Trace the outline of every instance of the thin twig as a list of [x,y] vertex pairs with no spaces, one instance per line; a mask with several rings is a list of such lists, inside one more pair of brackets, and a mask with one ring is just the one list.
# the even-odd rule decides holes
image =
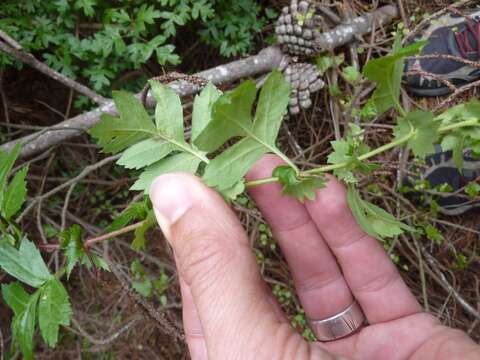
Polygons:
[[145,224],[145,220],[137,223],[125,227],[116,231],[111,232],[94,238],[89,239],[85,241],[84,245],[87,249],[91,247],[97,243],[114,238],[121,235],[135,230],[141,227]]
[[64,203],[61,216],[61,224],[60,229],[62,233],[65,229],[66,225],[66,215],[68,208],[70,200],[71,195],[77,183],[73,183],[69,188],[65,197]]
[[143,307],[146,312],[155,322],[158,328],[162,331],[168,335],[172,336],[176,339],[183,342],[185,337],[178,332],[178,331],[165,316],[166,315],[156,309],[149,303],[139,296],[131,287],[130,281],[125,279],[126,276],[120,269],[116,264],[110,263],[109,262],[109,266],[112,272],[120,283],[129,296],[138,304]]
[[123,334],[132,328],[136,324],[143,319],[143,316],[137,316],[122,326],[117,330],[111,334],[102,339],[98,339],[91,336],[87,331],[83,329],[79,322],[78,322],[73,316],[71,320],[73,327],[74,325],[75,330],[71,328],[66,328],[71,331],[86,338],[89,342],[96,345],[103,346],[108,345],[116,340]]
[[432,53],[434,54],[416,55],[411,57],[407,57],[407,59],[443,59],[463,63],[472,67],[480,69],[480,62],[476,61],[468,60],[468,59],[457,56],[446,54],[436,53]]
[[480,312],[478,311],[469,304],[455,289],[448,281],[446,277],[443,272],[439,270],[436,264],[437,260],[422,247],[420,248],[424,254],[425,258],[439,278],[441,280],[440,285],[446,290],[450,292],[458,303],[460,304],[465,311],[471,315],[476,319],[480,319]]
[[121,155],[115,155],[106,158],[94,164],[88,166],[84,168],[80,174],[75,177],[42,195],[40,195],[30,200],[29,204],[19,217],[17,221],[19,221],[30,211],[32,207],[36,205],[38,202],[47,198],[80,181],[92,172],[103,166],[119,159]]
[[446,86],[448,87],[451,92],[455,92],[459,89],[449,81],[436,74],[419,70],[411,70],[405,73],[406,77],[417,75],[429,78],[431,78],[440,82]]
[[10,134],[11,129],[10,126],[10,119],[8,105],[7,98],[4,90],[3,83],[4,77],[4,73],[3,69],[1,70],[0,71],[0,95],[4,112],[5,121],[7,130],[7,134]]
[[437,112],[443,109],[458,96],[467,91],[478,86],[480,86],[480,80],[478,80],[473,82],[459,88],[452,94],[433,109],[433,112]]

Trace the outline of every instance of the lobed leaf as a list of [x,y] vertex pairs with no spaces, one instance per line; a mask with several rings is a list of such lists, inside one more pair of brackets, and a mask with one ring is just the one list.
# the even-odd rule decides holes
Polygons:
[[117,162],[117,164],[130,169],[140,169],[161,160],[174,150],[176,149],[175,145],[165,140],[155,138],[151,138],[142,141],[132,146],[125,151]]
[[183,109],[179,95],[170,87],[163,85],[157,81],[151,80],[149,83],[151,87],[152,93],[157,102],[155,110],[155,120],[157,129],[167,137],[179,141],[184,141]]
[[36,325],[37,307],[39,295],[39,291],[38,291],[31,295],[30,295],[27,303],[24,309],[17,315],[15,315],[12,321],[12,333],[14,342],[18,343],[21,351],[26,360],[33,360],[33,338],[35,331]]
[[376,82],[377,87],[372,97],[378,114],[382,114],[392,107],[399,105],[399,99],[401,87],[401,83],[404,71],[404,61],[405,57],[418,54],[426,43],[425,41],[421,41],[414,43],[402,48],[400,42],[400,37],[397,37],[394,46],[392,55],[370,60],[363,68],[363,74],[370,80]]
[[273,170],[272,176],[277,177],[283,186],[282,191],[283,194],[294,198],[304,204],[306,198],[312,201],[315,199],[317,190],[325,187],[326,183],[326,179],[323,174],[317,175],[317,174],[306,177],[298,177],[294,169],[288,166],[279,166]]
[[39,251],[33,243],[24,239],[20,244],[20,246],[18,250],[9,244],[5,243],[0,246],[0,267],[6,272],[17,279],[33,287],[38,288],[46,282],[53,278],[41,256]]
[[352,213],[360,226],[367,234],[380,240],[393,237],[401,234],[405,231],[415,231],[412,228],[398,221],[395,217],[379,207],[362,199],[356,188],[352,184],[348,185],[347,200]]
[[248,132],[252,131],[253,124],[251,118],[251,110],[257,93],[255,83],[250,80],[244,82],[232,91],[226,93],[219,98],[213,107],[213,119],[195,139],[194,144],[200,149],[207,152],[212,152],[216,150],[229,139],[236,136],[246,136]]
[[434,152],[434,143],[438,140],[439,136],[438,130],[440,126],[440,121],[435,121],[432,113],[427,111],[415,111],[407,114],[406,116],[398,118],[397,125],[394,130],[395,138],[397,140],[406,136],[413,131],[413,136],[407,143],[408,147],[412,150],[415,155],[423,159],[425,156]]
[[120,116],[119,118],[113,116],[109,114],[102,114],[100,122],[90,130],[90,134],[95,138],[102,147],[104,152],[113,153],[117,153],[138,142],[156,134],[156,129],[148,114],[139,100],[134,95],[124,91],[113,91],[113,98]]
[[6,189],[3,201],[3,214],[6,220],[8,220],[19,211],[25,201],[27,192],[25,177],[27,176],[28,166],[24,166],[21,170],[17,172],[12,180]]
[[207,86],[202,90],[200,94],[196,96],[193,105],[192,119],[191,138],[193,143],[198,136],[209,123],[212,119],[212,113],[213,107],[215,103],[221,95],[221,91],[219,91],[210,81]]
[[15,315],[19,314],[27,307],[30,296],[24,289],[18,281],[16,281],[9,284],[2,284],[1,289],[3,298],[5,302],[13,311]]
[[268,150],[261,144],[250,138],[244,138],[237,143],[226,150],[207,164],[203,178],[205,182],[208,186],[217,188],[217,190],[222,191],[231,188],[241,179],[245,176],[250,169]]
[[0,206],[4,207],[4,189],[6,189],[7,181],[14,164],[21,150],[21,144],[17,143],[10,153],[5,153],[7,152],[0,151]]
[[198,157],[188,153],[179,153],[166,158],[146,168],[137,181],[132,186],[129,190],[141,190],[148,194],[151,185],[158,176],[174,171],[180,171],[192,173],[195,173],[201,161]]
[[284,116],[286,112],[289,101],[291,89],[290,85],[279,71],[274,70],[267,78],[261,89],[254,120],[254,126],[253,130],[256,136],[257,136],[270,145],[274,145]]
[[43,338],[50,347],[54,347],[58,341],[59,325],[69,326],[72,312],[68,294],[61,282],[56,279],[52,279],[41,287],[39,291],[40,293],[38,308],[38,317],[39,327]]

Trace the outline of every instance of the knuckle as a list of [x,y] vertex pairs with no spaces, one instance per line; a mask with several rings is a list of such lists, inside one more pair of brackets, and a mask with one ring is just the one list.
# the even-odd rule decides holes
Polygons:
[[321,272],[316,272],[307,277],[298,280],[296,287],[299,293],[310,293],[325,287],[336,282],[343,280],[342,274],[338,272],[326,271]]
[[383,272],[372,278],[362,284],[359,284],[355,290],[359,292],[366,293],[374,293],[387,288],[396,282],[396,281],[401,280],[400,276],[397,272],[393,266],[387,271]]
[[323,191],[318,198],[322,209],[322,213],[324,214],[324,219],[332,218],[341,217],[345,216],[345,213],[348,207],[347,199],[344,192],[338,191]]

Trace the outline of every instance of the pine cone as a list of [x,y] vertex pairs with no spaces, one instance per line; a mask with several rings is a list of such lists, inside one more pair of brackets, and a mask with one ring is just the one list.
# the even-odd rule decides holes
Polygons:
[[286,52],[292,55],[297,55],[310,56],[316,53],[315,43],[315,39],[319,34],[319,30],[321,27],[322,17],[316,14],[316,9],[315,4],[310,1],[305,1],[292,0],[290,6],[284,7],[275,27],[278,42]]
[[317,69],[315,65],[306,63],[294,63],[286,66],[283,72],[286,80],[292,85],[292,92],[290,98],[289,109],[290,115],[297,115],[302,109],[304,110],[310,108],[312,104],[311,98],[311,94],[318,91],[324,87],[324,83],[321,78],[321,74]]

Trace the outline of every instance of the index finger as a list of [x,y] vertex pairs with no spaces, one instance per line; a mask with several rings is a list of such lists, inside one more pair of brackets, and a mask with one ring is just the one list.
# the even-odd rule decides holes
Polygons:
[[306,201],[306,207],[317,227],[337,259],[346,280],[354,296],[361,306],[370,324],[388,321],[420,312],[422,309],[400,275],[379,241],[367,235],[358,225],[347,204],[345,187],[333,177],[329,177],[327,187],[318,191],[315,201]]

